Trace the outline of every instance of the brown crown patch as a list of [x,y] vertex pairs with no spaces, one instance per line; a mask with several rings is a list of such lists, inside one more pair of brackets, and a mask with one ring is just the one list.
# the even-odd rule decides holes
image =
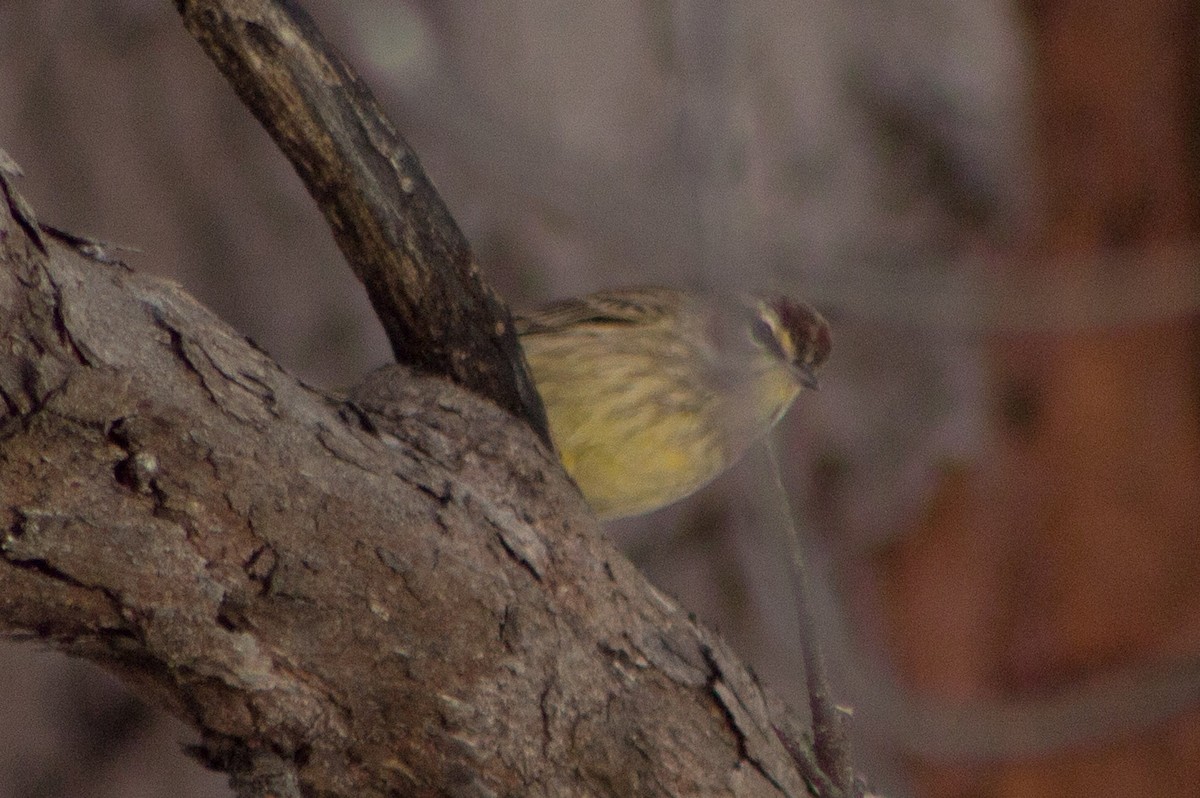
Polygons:
[[809,365],[815,368],[820,366],[828,359],[832,345],[830,326],[823,316],[810,306],[786,297],[778,297],[769,301],[769,305],[776,314],[779,320],[780,327],[790,335],[795,345],[795,360],[797,365]]

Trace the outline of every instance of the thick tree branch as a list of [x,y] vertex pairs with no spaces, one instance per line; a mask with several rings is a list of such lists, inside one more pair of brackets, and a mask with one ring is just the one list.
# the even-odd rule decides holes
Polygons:
[[290,4],[179,1],[184,19],[299,170],[372,298],[403,364],[373,375],[346,402],[300,384],[176,287],[132,273],[84,241],[42,228],[9,183],[11,161],[0,162],[0,634],[35,637],[116,671],[201,731],[200,755],[228,772],[242,795],[804,795],[807,787],[775,729],[797,727],[718,641],[650,587],[607,542],[545,442],[546,429],[503,306],[483,286],[465,243],[403,142],[347,68]]
[[605,540],[553,456],[521,421],[452,383],[395,367],[371,377],[347,404],[298,383],[177,288],[82,253],[40,230],[27,207],[0,175],[0,622],[0,634],[35,637],[115,671],[201,730],[203,757],[232,773],[241,793],[323,795],[804,795],[807,788],[773,729],[790,724],[721,643],[650,587]]
[[525,366],[507,307],[484,283],[468,244],[423,171],[415,154],[383,113],[371,92],[295,3],[272,0],[177,0],[176,4],[187,26],[294,166],[326,218],[347,261],[366,288],[398,362],[430,374],[444,375],[527,420],[545,442],[549,442],[544,412]]

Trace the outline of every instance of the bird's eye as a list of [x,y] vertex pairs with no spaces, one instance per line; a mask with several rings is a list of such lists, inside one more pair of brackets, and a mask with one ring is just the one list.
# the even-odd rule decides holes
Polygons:
[[774,330],[768,322],[760,317],[755,319],[752,325],[752,334],[754,339],[768,350],[774,356],[781,359],[785,359],[786,355],[780,342]]

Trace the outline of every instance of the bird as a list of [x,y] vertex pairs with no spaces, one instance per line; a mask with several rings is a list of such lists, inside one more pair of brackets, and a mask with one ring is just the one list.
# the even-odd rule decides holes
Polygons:
[[649,287],[601,291],[579,298],[561,300],[515,317],[515,327],[536,387],[545,406],[552,439],[565,468],[597,516],[604,520],[646,514],[690,495],[731,466],[782,417],[802,390],[817,388],[817,373],[829,357],[832,344],[829,322],[810,305],[782,296],[719,301],[675,289]]

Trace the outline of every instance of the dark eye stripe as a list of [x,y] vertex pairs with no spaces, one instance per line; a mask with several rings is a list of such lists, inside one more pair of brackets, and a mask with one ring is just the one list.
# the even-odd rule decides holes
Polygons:
[[776,357],[782,360],[786,358],[786,354],[783,349],[777,337],[769,324],[761,318],[756,318],[753,323],[752,328],[752,334],[755,340],[764,346]]

